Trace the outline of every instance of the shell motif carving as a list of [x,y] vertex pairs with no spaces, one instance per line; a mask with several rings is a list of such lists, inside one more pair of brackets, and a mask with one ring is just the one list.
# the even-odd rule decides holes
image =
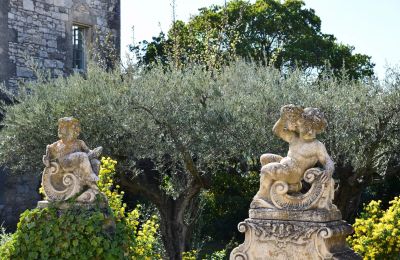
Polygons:
[[304,194],[298,193],[292,195],[288,194],[289,186],[286,182],[282,181],[277,181],[272,184],[270,192],[271,200],[276,208],[290,210],[295,210],[299,209],[304,210],[312,208],[316,205],[323,194],[324,190],[325,184],[320,181],[320,177],[323,172],[320,168],[311,168],[306,171],[304,175],[304,180],[311,184],[311,188]]
[[[327,126],[327,122],[325,118],[324,113],[317,108],[304,108],[300,106],[290,105],[286,105],[281,108],[280,117],[273,127],[273,133],[289,144],[289,149],[286,158],[276,154],[266,153],[260,156],[260,161],[261,165],[260,178],[260,187],[250,206],[252,208],[265,208],[291,210],[306,210],[316,208],[329,210],[336,208],[332,203],[334,195],[334,181],[332,177],[334,170],[334,163],[328,153],[324,144],[317,140],[317,134],[321,133]],[[302,180],[312,185],[306,193],[301,193]],[[321,169],[315,166],[320,165]]]
[[43,162],[45,166],[42,177],[42,186],[48,201],[64,201],[76,195],[80,195],[76,198],[76,202],[83,203],[91,203],[95,201],[96,197],[100,192],[97,186],[98,176],[100,168],[100,162],[98,159],[102,151],[102,147],[98,147],[92,150],[88,148],[84,141],[78,139],[80,132],[80,127],[79,120],[72,117],[59,118],[59,124],[58,133],[60,140],[51,144],[46,146],[46,153],[43,157]]
[[59,201],[66,200],[70,198],[80,192],[80,188],[79,181],[78,177],[71,173],[63,171],[60,166],[57,162],[51,162],[50,167],[45,167],[42,177],[42,185],[46,196],[49,201]]

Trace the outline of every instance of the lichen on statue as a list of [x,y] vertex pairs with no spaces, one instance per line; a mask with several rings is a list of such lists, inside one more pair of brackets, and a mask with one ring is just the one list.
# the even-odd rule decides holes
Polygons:
[[[291,105],[286,105],[281,108],[281,114],[279,119],[275,124],[272,131],[280,138],[289,143],[289,150],[287,156],[283,157],[279,155],[267,153],[262,155],[260,159],[262,167],[260,177],[260,187],[251,204],[250,208],[267,208],[296,209],[301,210],[313,208],[318,208],[331,209],[336,207],[332,204],[334,188],[334,183],[332,176],[334,169],[334,164],[326,150],[325,145],[316,139],[316,135],[322,132],[326,127],[327,123],[323,113],[317,108],[303,108],[299,106]],[[302,180],[311,183],[311,189],[305,194],[300,193],[302,186]],[[323,169],[313,168],[318,163],[322,165]]]
[[[289,143],[289,150],[286,157],[274,154],[266,153],[261,156],[260,188],[250,205],[249,218],[240,223],[238,227],[239,231],[246,234],[244,243],[233,249],[230,255],[230,260],[249,259],[356,259],[362,259],[348,247],[345,240],[348,235],[352,233],[352,227],[341,219],[341,213],[332,202],[334,197],[334,181],[332,177],[334,169],[334,164],[323,143],[316,139],[317,134],[321,133],[327,126],[327,122],[322,112],[316,108],[304,108],[293,105],[282,106],[280,117],[273,127],[273,132],[280,138]],[[305,183],[311,184],[302,188]]]
[[80,132],[80,125],[78,120],[72,117],[65,117],[58,120],[58,135],[60,139],[56,142],[47,146],[46,153],[43,157],[43,162],[46,167],[43,173],[42,180],[42,186],[49,201],[59,201],[66,200],[84,191],[77,199],[80,202],[93,202],[95,195],[99,193],[96,183],[98,179],[98,175],[100,167],[100,162],[98,159],[102,150],[102,146],[90,151],[84,141],[78,139]]

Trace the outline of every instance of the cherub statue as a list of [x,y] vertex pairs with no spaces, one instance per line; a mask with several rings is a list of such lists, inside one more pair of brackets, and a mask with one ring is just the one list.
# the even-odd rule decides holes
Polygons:
[[[91,151],[87,146],[84,141],[78,139],[80,132],[80,125],[78,120],[72,117],[65,117],[58,120],[58,135],[60,140],[48,146],[47,144],[46,153],[43,157],[43,162],[47,169],[50,169],[52,163],[61,169],[56,170],[57,172],[72,173],[79,181],[79,187],[87,186],[95,190],[98,190],[96,183],[98,180],[98,175],[100,167],[100,162],[97,158],[101,155],[102,147],[99,147]],[[64,180],[64,184],[69,182]]]
[[329,185],[328,192],[321,196],[328,200],[331,205],[333,187],[331,187],[332,177],[334,169],[334,163],[328,154],[324,145],[316,139],[316,135],[323,131],[327,124],[323,113],[317,108],[303,108],[299,106],[291,105],[286,105],[281,108],[281,114],[279,119],[275,124],[272,131],[280,138],[289,143],[289,150],[286,157],[268,153],[261,156],[260,160],[262,165],[260,179],[260,187],[251,204],[251,208],[276,208],[271,201],[270,193],[272,184],[277,181],[282,181],[288,185],[288,193],[295,193],[300,191],[302,187],[301,182],[304,177],[305,172],[319,163],[323,166],[323,171],[320,177],[319,182],[326,184],[329,180]]

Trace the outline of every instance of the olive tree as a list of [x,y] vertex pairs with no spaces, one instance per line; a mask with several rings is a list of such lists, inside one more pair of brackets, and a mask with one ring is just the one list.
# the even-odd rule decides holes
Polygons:
[[82,123],[82,139],[86,139],[89,146],[102,145],[106,154],[118,160],[120,180],[124,190],[130,194],[138,194],[154,204],[160,212],[161,231],[163,242],[170,259],[181,259],[181,253],[190,250],[194,226],[199,217],[199,193],[212,186],[212,176],[224,169],[230,169],[233,164],[241,164],[244,172],[258,168],[258,158],[261,153],[269,152],[284,154],[287,148],[285,143],[272,135],[272,126],[279,117],[279,110],[282,105],[291,103],[306,106],[319,107],[325,112],[329,123],[327,132],[319,137],[326,143],[328,151],[336,162],[336,172],[334,177],[340,181],[336,202],[346,218],[353,216],[361,193],[374,179],[399,166],[396,155],[399,147],[399,81],[393,80],[384,86],[372,81],[359,82],[348,80],[344,75],[339,79],[328,73],[316,81],[311,81],[299,70],[283,75],[276,69],[238,61],[215,72],[195,66],[178,69],[159,67],[134,73],[106,72],[91,65],[86,77],[76,76],[28,86],[28,95],[20,95],[18,104],[6,108],[6,115],[0,135],[0,162],[17,171],[38,173],[42,170],[41,160],[46,144],[56,141],[56,119],[66,116],[76,116]]

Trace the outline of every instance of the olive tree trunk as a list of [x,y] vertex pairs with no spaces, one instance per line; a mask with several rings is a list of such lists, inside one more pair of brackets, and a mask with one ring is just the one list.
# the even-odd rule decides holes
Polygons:
[[[178,199],[176,200],[168,199],[170,200],[159,208],[161,219],[161,228],[162,240],[166,251],[170,259],[177,260],[182,258],[182,252],[186,252],[190,250],[191,243],[193,231],[193,223],[191,217],[184,215],[191,215],[196,214],[198,209],[187,205],[186,201]],[[189,204],[196,204],[195,202],[198,196],[198,192],[193,199],[193,203]]]
[[[182,178],[188,178],[186,187],[176,199],[166,194],[160,187],[159,175],[156,171],[152,170],[152,166],[143,167],[144,172],[134,178],[130,178],[129,175],[123,174],[120,179],[122,189],[128,194],[141,196],[154,204],[160,212],[160,229],[164,246],[169,259],[174,260],[182,259],[182,253],[190,250],[191,243],[194,225],[199,212],[199,195],[202,187],[201,183],[187,174],[182,174]],[[148,160],[145,164],[151,164]]]

